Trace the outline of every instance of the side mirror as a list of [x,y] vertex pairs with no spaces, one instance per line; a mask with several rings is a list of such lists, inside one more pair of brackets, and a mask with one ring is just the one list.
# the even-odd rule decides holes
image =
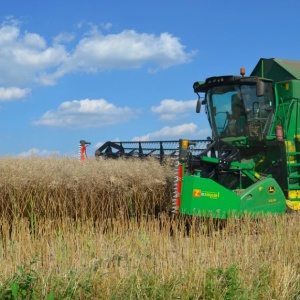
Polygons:
[[256,87],[256,95],[257,97],[264,96],[265,88],[265,86],[263,81],[259,80],[258,82],[257,80]]
[[198,99],[196,106],[196,113],[200,113],[201,109],[201,101]]
[[198,94],[198,98],[196,106],[196,113],[200,113],[201,109],[201,104],[200,97]]

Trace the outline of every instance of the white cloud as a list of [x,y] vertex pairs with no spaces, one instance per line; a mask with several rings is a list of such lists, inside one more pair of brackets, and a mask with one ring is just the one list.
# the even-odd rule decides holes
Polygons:
[[19,85],[31,83],[35,81],[39,81],[39,77],[46,72],[50,72],[58,67],[66,58],[67,54],[64,47],[58,44],[52,47],[48,47],[44,38],[38,34],[29,32],[21,33],[20,24],[14,21],[10,22],[6,22],[0,25],[0,84],[6,86],[18,84]]
[[36,148],[32,148],[27,151],[23,152],[18,155],[20,157],[25,157],[23,158],[39,156],[46,157],[57,156],[59,155],[59,151],[52,151],[44,150],[40,150]]
[[196,124],[192,123],[188,123],[180,125],[171,127],[170,126],[166,126],[159,130],[151,133],[146,134],[146,135],[134,137],[132,140],[135,141],[141,141],[162,140],[167,140],[183,138],[196,139],[206,139],[208,135],[209,137],[211,134],[211,130],[210,128],[206,128],[198,130],[198,128]]
[[28,48],[32,47],[38,49],[45,49],[46,47],[46,41],[42,37],[37,34],[33,33],[26,33],[24,36],[23,40],[24,42],[24,46],[28,47]]
[[112,23],[103,23],[105,24],[101,24],[101,27],[107,30],[111,29],[112,27]]
[[[26,32],[22,32],[20,23],[12,19],[0,25],[0,84],[8,86],[14,84],[28,84],[33,82],[37,82],[44,85],[54,84],[61,77],[70,72],[78,71],[83,72],[96,72],[105,70],[131,68],[139,68],[146,65],[156,69],[162,69],[170,67],[174,65],[189,63],[196,52],[186,52],[185,47],[178,38],[166,32],[159,35],[144,33],[139,33],[133,30],[127,30],[114,34],[103,35],[96,26],[92,26],[90,31],[83,35],[81,40],[73,40],[75,37],[75,33],[59,33],[53,40],[53,45],[48,45],[46,39],[38,33]],[[75,45],[73,49],[67,49],[62,43],[73,41]],[[110,28],[112,24],[106,23],[106,29]]]
[[75,35],[76,34],[72,33],[63,32],[59,34],[55,37],[54,38],[54,43],[58,44],[61,43],[68,43],[74,40],[75,36]]
[[41,125],[53,127],[80,128],[98,128],[112,125],[126,122],[137,117],[139,113],[137,110],[133,110],[128,107],[118,107],[111,103],[110,103],[103,99],[97,99],[93,100],[87,99],[82,100],[76,100],[63,102],[58,108],[59,109],[46,112],[40,119],[33,122],[34,125]]
[[13,101],[13,100],[25,98],[30,92],[30,89],[23,89],[15,87],[11,87],[7,88],[0,88],[0,101]]
[[156,64],[160,68],[166,68],[175,65],[189,62],[194,53],[185,53],[184,46],[180,43],[178,38],[174,37],[168,33],[163,33],[159,36],[144,33],[140,34],[133,30],[126,30],[120,33],[116,34],[103,35],[94,29],[92,34],[82,39],[78,44],[74,52],[60,68],[66,72],[77,70],[88,71],[95,71],[111,69],[130,68],[140,67],[148,63]]
[[181,118],[186,117],[190,111],[195,111],[196,105],[196,100],[182,101],[178,101],[170,99],[164,99],[166,100],[162,100],[159,106],[154,106],[150,108],[152,112],[160,115],[160,119],[164,121],[168,121],[177,120]]

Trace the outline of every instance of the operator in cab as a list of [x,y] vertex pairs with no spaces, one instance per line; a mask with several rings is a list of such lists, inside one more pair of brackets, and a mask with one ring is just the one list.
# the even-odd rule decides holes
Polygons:
[[227,135],[237,136],[240,135],[245,135],[246,116],[243,104],[239,95],[237,93],[233,95],[232,94],[231,107],[231,115],[228,111],[227,114],[226,112],[227,116],[228,123],[224,133]]

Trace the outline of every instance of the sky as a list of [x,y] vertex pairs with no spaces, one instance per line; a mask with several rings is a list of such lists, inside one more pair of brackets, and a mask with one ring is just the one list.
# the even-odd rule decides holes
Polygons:
[[242,1],[236,0],[217,1],[189,0],[154,0],[150,1],[136,0],[51,0],[47,1],[33,0],[0,0],[0,152],[0,156],[78,156],[79,140],[85,140],[92,143],[87,149],[88,156],[94,156],[94,151],[107,141],[152,141],[186,139],[205,139],[211,134],[205,113],[195,114],[197,96],[193,90],[193,83],[212,76],[238,74],[240,67],[245,67],[248,76],[261,58],[280,58],[300,61],[299,11],[300,4],[298,0],[277,1],[263,0]]

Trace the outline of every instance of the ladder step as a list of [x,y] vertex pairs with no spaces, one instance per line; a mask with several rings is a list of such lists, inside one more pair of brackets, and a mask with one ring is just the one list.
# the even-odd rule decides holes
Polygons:
[[289,190],[300,190],[300,185],[296,183],[292,184],[288,184],[288,186]]
[[291,162],[287,161],[287,165],[291,167],[296,167],[300,166],[300,163]]
[[287,154],[287,156],[291,156],[300,155],[300,152],[295,152],[297,151],[293,152],[286,152]]
[[300,174],[298,173],[293,173],[289,175],[288,178],[291,179],[299,179],[300,178]]

